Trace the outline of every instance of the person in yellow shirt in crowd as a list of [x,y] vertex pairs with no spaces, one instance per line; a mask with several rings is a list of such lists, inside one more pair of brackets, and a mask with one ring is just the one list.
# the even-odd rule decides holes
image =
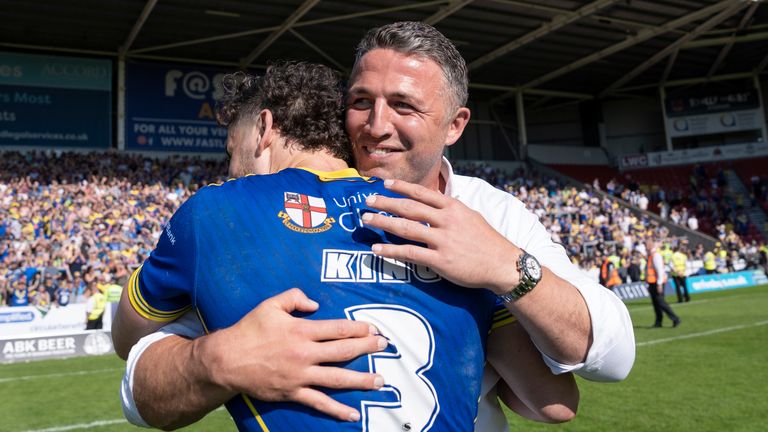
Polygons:
[[671,266],[673,279],[675,283],[675,287],[678,300],[678,303],[691,301],[686,283],[687,263],[688,256],[687,255],[687,247],[679,245],[674,248],[674,251],[671,257]]
[[[708,274],[712,274],[716,273],[717,264],[716,263],[716,254],[712,251],[708,251],[704,254],[703,263],[703,267],[707,275]],[[716,243],[716,248],[719,247],[719,243],[720,242]]]
[[101,329],[103,326],[103,316],[107,302],[106,297],[101,291],[95,282],[90,285],[90,295],[87,301],[86,308],[86,330],[90,330]]
[[715,251],[716,273],[728,273],[728,252],[726,248],[722,247],[720,242],[717,242],[715,246]]
[[762,243],[758,250],[759,257],[758,260],[759,263],[763,268],[767,275],[768,273],[768,244]]
[[669,242],[665,242],[662,249],[661,248],[660,252],[663,258],[665,265],[670,265],[672,256],[673,256],[673,250],[670,245]]

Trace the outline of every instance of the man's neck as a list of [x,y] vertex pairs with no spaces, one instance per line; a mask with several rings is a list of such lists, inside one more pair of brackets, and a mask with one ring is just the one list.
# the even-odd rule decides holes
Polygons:
[[277,171],[288,168],[302,168],[327,172],[336,171],[349,168],[349,165],[343,160],[332,155],[325,151],[318,151],[314,152],[294,152],[286,159],[277,163]]

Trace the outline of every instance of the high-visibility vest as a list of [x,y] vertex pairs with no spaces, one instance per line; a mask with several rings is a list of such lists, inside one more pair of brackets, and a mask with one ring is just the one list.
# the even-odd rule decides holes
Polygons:
[[687,256],[681,252],[675,252],[672,256],[671,261],[672,259],[672,266],[677,276],[685,276]]
[[96,320],[104,312],[106,305],[106,296],[100,292],[93,293],[94,301],[94,307],[88,316],[88,320]]
[[716,268],[715,255],[713,252],[709,251],[705,253],[704,258],[704,269],[707,270],[715,270]]
[[115,284],[109,284],[106,288],[106,301],[111,303],[114,302],[119,302],[122,293],[123,287],[119,285]]
[[669,263],[673,255],[672,249],[666,248],[661,251],[661,253],[662,257],[665,264]]
[[[657,273],[653,264],[653,253],[648,255],[646,270],[646,282],[650,284],[651,283],[656,283],[658,279]],[[666,281],[658,281],[663,283]]]
[[[601,268],[601,281],[604,283],[605,287],[611,287],[622,283],[617,267],[611,257],[607,257],[604,261]],[[613,267],[609,270],[609,265],[613,265]]]

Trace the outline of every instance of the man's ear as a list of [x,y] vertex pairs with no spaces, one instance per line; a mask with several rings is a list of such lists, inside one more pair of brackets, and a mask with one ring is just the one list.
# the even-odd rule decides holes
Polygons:
[[470,110],[466,107],[459,107],[448,125],[448,129],[446,137],[446,141],[445,145],[448,146],[453,145],[461,136],[470,118]]
[[261,138],[260,141],[260,152],[269,147],[274,139],[275,135],[275,131],[273,128],[273,117],[271,111],[268,109],[264,109],[259,112],[258,119],[259,134]]

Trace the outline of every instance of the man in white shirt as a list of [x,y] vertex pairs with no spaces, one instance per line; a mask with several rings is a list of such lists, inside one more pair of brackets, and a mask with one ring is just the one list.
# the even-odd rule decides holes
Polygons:
[[[466,66],[454,47],[445,54],[423,49],[423,40],[434,37],[435,30],[423,23],[398,23],[372,30],[358,48],[358,56],[351,79],[348,101],[347,130],[354,145],[358,168],[364,174],[399,180],[389,183],[393,190],[411,198],[398,200],[378,199],[367,204],[404,217],[399,219],[374,217],[365,223],[423,243],[428,247],[374,247],[374,253],[426,265],[459,285],[490,289],[504,298],[507,306],[529,334],[553,373],[575,373],[592,380],[615,381],[625,378],[634,362],[634,335],[627,309],[617,297],[591,280],[570,262],[562,247],[553,243],[545,229],[520,201],[479,179],[455,175],[442,155],[444,148],[458,141],[470,117],[466,104]],[[167,338],[151,346],[134,347],[127,388],[135,386],[150,393],[164,352],[186,349],[179,338]],[[489,370],[485,397],[481,404],[477,430],[500,430],[487,428],[490,423],[505,429],[506,423],[495,399],[495,370]],[[488,342],[489,359],[514,355],[514,346],[507,345],[504,331],[493,332]],[[539,268],[538,277],[534,277],[523,268]],[[124,393],[124,402],[129,406],[132,395]],[[233,338],[230,349],[238,350],[238,343]],[[250,353],[247,361],[260,361]],[[416,221],[430,222],[428,227]],[[259,377],[242,377],[258,381]],[[151,403],[151,395],[143,402]]]
[[658,249],[658,243],[651,239],[646,240],[646,247],[648,251],[646,273],[646,280],[655,315],[655,320],[653,327],[657,328],[662,327],[663,314],[666,314],[673,324],[673,327],[677,327],[681,323],[681,319],[676,315],[665,299],[664,294],[664,287],[667,281],[667,276],[666,267],[662,256]]
[[698,220],[694,214],[691,214],[687,221],[687,224],[690,229],[695,231],[698,230],[699,226]]

